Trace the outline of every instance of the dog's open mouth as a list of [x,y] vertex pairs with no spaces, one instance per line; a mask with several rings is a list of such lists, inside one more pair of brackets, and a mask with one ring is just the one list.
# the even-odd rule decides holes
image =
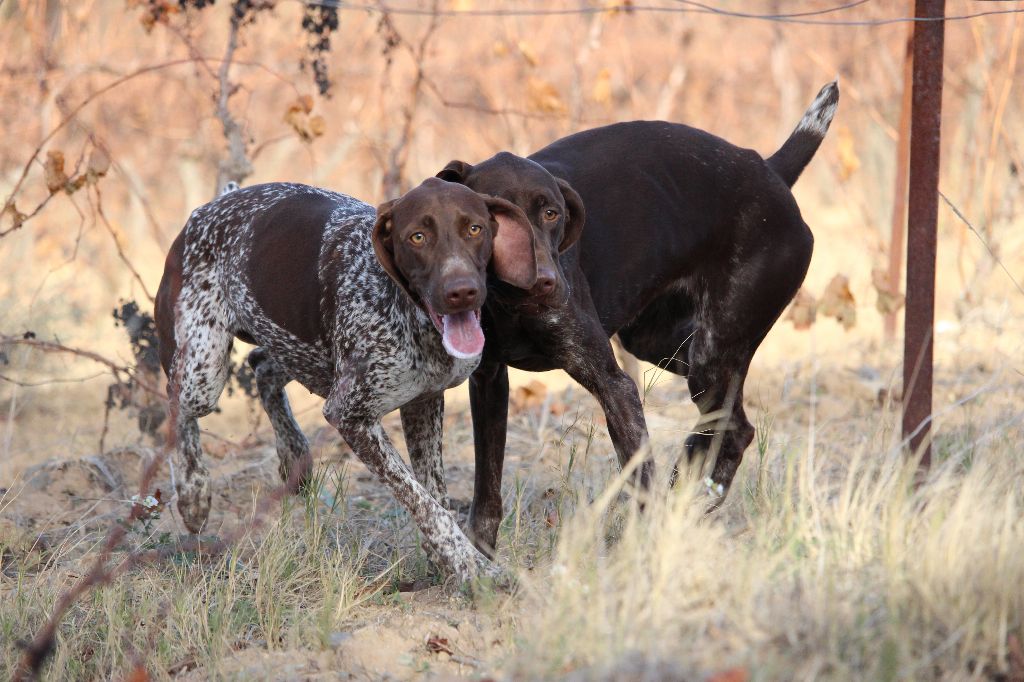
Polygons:
[[480,309],[444,315],[439,315],[428,306],[429,316],[441,335],[444,348],[452,356],[461,359],[467,359],[477,357],[482,352],[484,345],[484,337],[480,322]]

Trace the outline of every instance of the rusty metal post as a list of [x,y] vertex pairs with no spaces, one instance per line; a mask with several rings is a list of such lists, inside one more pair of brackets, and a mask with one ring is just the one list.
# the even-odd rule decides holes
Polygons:
[[903,434],[915,452],[923,446],[921,466],[927,468],[931,458],[930,431],[931,425],[936,252],[944,33],[944,0],[916,0],[913,42],[913,84],[911,121],[906,291],[904,362]]

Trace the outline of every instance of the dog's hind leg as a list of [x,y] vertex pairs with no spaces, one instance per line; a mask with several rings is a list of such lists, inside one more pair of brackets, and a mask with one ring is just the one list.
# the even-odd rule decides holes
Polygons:
[[[687,377],[691,395],[701,414],[693,433],[686,439],[685,452],[696,466],[714,460],[710,475],[716,489],[713,493],[724,494],[729,487],[755,432],[744,410],[744,383],[754,353],[799,288],[809,264],[813,242],[809,231],[797,214],[795,218],[758,221],[756,237],[738,246],[737,260],[744,264],[741,272],[707,276],[708,287],[698,300],[695,331],[689,345]],[[772,211],[758,212],[771,215]]]
[[264,348],[257,348],[250,352],[247,361],[255,373],[257,386],[261,403],[271,422],[274,431],[279,462],[279,473],[282,479],[295,492],[309,481],[312,471],[312,460],[309,443],[293,416],[284,388],[291,379]]
[[625,467],[638,454],[644,456],[633,477],[642,489],[648,489],[654,474],[654,462],[647,445],[649,441],[645,418],[636,383],[619,367],[607,337],[597,323],[598,317],[591,307],[589,314],[582,314],[570,323],[575,327],[578,339],[574,344],[560,350],[565,371],[597,399],[605,415],[608,430],[621,467]]
[[424,397],[400,407],[400,415],[410,460],[417,481],[445,508],[450,508],[444,473],[442,449],[444,399],[443,393]]
[[229,372],[229,357],[233,336],[230,327],[230,311],[208,272],[195,272],[183,288],[178,302],[175,323],[176,350],[171,362],[169,388],[173,411],[176,415],[177,463],[176,487],[178,498],[178,508],[187,529],[198,534],[207,521],[211,503],[211,489],[208,470],[202,460],[198,419],[212,412],[227,380]]
[[754,429],[744,412],[744,383],[753,352],[761,339],[755,339],[749,344],[730,344],[707,329],[699,329],[690,344],[688,382],[692,399],[700,411],[697,423],[685,442],[685,453],[693,464],[702,468],[712,459],[714,464],[709,473],[715,487],[711,492],[717,496],[724,496],[754,435]]

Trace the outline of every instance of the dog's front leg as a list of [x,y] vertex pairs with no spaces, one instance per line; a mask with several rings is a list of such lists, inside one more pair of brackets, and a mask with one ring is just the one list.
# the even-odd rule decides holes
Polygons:
[[417,480],[445,508],[450,509],[445,479],[442,453],[444,401],[443,392],[426,396],[400,407],[400,415],[410,460]]
[[509,393],[508,370],[505,364],[485,362],[471,375],[469,388],[473,423],[475,454],[475,476],[474,495],[470,513],[469,528],[470,537],[479,550],[493,558],[497,545],[497,538],[503,515],[503,505],[501,486],[506,443]]
[[608,339],[597,325],[588,321],[598,319],[596,314],[583,323],[584,337],[580,345],[565,351],[565,370],[598,400],[605,415],[609,433],[621,466],[625,467],[634,456],[643,456],[644,460],[639,466],[636,476],[638,484],[644,489],[648,489],[654,474],[654,462],[648,446],[648,434],[642,405],[636,384],[618,365]]
[[348,405],[366,404],[354,396],[358,393],[342,390],[331,393],[324,408],[325,418],[337,429],[363,464],[387,485],[397,500],[409,511],[422,533],[428,548],[447,570],[463,582],[477,577],[505,578],[502,570],[473,547],[452,516],[414,477],[385,433],[379,418],[353,414]]

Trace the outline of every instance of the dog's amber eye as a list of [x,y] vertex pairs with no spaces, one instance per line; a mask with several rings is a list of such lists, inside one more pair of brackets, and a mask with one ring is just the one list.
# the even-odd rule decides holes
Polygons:
[[422,245],[425,240],[425,235],[421,232],[414,232],[409,238],[410,242],[415,245]]
[[482,226],[475,224],[471,224],[468,229],[470,236],[478,236],[482,231]]
[[546,220],[551,221],[558,219],[558,212],[552,209],[547,209],[544,215]]

